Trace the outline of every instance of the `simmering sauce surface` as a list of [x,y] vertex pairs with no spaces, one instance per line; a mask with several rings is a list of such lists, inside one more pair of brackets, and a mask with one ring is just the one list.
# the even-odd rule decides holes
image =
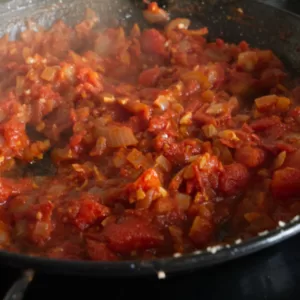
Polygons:
[[59,21],[48,30],[25,30],[18,41],[10,41],[4,36],[0,41],[0,247],[5,250],[40,256],[69,259],[112,261],[131,259],[147,259],[170,256],[174,253],[186,253],[220,243],[229,243],[238,238],[250,238],[262,231],[275,228],[279,221],[288,221],[300,212],[300,88],[292,85],[282,63],[271,50],[253,49],[244,41],[237,45],[218,39],[210,43],[205,37],[207,29],[188,30],[189,19],[177,19],[170,21],[162,31],[154,28],[142,30],[136,24],[127,34],[122,27],[96,30],[96,16],[89,10],[86,20],[72,28]]

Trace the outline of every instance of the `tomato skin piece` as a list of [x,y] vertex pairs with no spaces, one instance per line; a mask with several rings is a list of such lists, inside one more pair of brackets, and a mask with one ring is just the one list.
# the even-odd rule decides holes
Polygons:
[[243,165],[239,163],[235,163],[228,165],[224,166],[224,172],[220,177],[220,189],[224,194],[228,196],[232,196],[236,195],[244,188],[245,188],[248,182],[249,177],[249,173],[246,167]]
[[75,223],[79,228],[83,228],[90,224],[94,223],[97,219],[102,219],[108,215],[110,211],[107,207],[93,200],[88,199],[84,199],[81,203],[80,207],[79,212],[76,218]]
[[14,180],[14,179],[0,177],[0,204],[1,204],[5,203],[8,199],[9,197],[18,195],[32,188],[32,181],[29,179]]
[[168,213],[174,210],[176,210],[177,206],[175,201],[172,200],[174,199],[167,197],[163,198],[161,198],[156,200],[154,205],[153,206],[153,210],[154,210],[156,214],[161,214]]
[[140,75],[138,80],[139,84],[140,84],[146,87],[154,87],[156,84],[158,80],[161,73],[161,70],[157,67],[149,69],[148,69],[142,72]]
[[126,219],[122,222],[117,224],[115,223],[107,225],[103,230],[102,235],[107,242],[108,247],[112,250],[119,253],[124,254],[128,254],[132,251],[141,250],[158,247],[163,241],[163,236],[152,226],[143,220],[139,218],[130,217]]
[[166,39],[158,30],[154,29],[148,29],[143,31],[141,38],[141,47],[143,51],[144,52],[148,54],[156,54],[162,56],[166,56],[167,54],[165,46],[166,40]]
[[245,147],[238,148],[235,153],[235,160],[240,163],[241,163],[250,168],[254,168],[259,166],[260,165],[264,162],[265,154],[263,150],[259,148],[250,146],[243,146]]
[[97,221],[100,221],[110,214],[110,209],[104,205],[97,202],[97,198],[92,195],[86,194],[79,199],[74,200],[70,200],[64,208],[61,213],[62,218],[66,223],[70,223],[76,226],[81,230],[83,230]]
[[300,170],[294,168],[286,167],[288,168],[281,169],[276,171],[273,175],[272,181],[271,184],[271,190],[274,197],[277,198],[284,200],[287,198],[294,197],[299,197],[300,195]]
[[255,121],[250,124],[252,125],[250,125],[253,130],[258,131],[258,132],[263,131],[276,125],[279,125],[281,122],[279,117],[277,116],[273,116],[271,117],[267,117],[256,120]]

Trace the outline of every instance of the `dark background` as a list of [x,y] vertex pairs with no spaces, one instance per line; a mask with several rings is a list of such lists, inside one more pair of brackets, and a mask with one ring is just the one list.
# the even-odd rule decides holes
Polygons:
[[[156,278],[144,279],[103,279],[79,278],[37,274],[25,293],[25,299],[58,299],[67,298],[102,299],[106,298],[111,300],[120,299],[180,299],[192,300],[200,299],[207,300],[212,299],[261,300],[287,300],[300,299],[300,237],[297,236],[256,254],[208,269],[179,275],[162,280]],[[8,268],[3,266],[0,269],[0,299],[2,299],[9,288],[20,275],[20,270]],[[268,3],[300,14],[300,0],[264,0]]]

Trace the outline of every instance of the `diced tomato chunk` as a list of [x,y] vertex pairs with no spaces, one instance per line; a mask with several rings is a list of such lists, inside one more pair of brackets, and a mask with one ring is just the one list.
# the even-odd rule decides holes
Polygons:
[[283,167],[289,167],[293,168],[298,169],[300,170],[300,150],[298,150],[287,154],[283,165],[285,166]]
[[158,30],[154,29],[148,29],[143,31],[141,38],[141,46],[143,51],[148,54],[155,54],[163,56],[166,56],[166,46],[165,48],[166,39]]
[[300,170],[295,168],[287,167],[288,168],[281,169],[276,171],[273,176],[271,184],[271,189],[274,196],[275,197],[284,200],[287,198],[294,197],[300,197]]
[[238,194],[243,188],[245,188],[248,182],[249,178],[249,173],[246,167],[243,165],[239,163],[235,163],[228,165],[224,166],[224,173],[221,175],[220,180],[220,190],[225,194],[229,196],[233,196]]
[[162,243],[164,238],[157,229],[150,224],[139,218],[126,218],[123,222],[110,224],[105,227],[102,234],[106,241],[107,241],[108,247],[114,251],[124,254],[129,254],[133,251],[139,250],[143,250],[158,247]]
[[139,84],[140,84],[146,87],[154,87],[156,84],[158,80],[161,73],[161,71],[158,67],[154,67],[156,68],[149,69],[142,72],[139,77]]
[[8,200],[10,196],[15,196],[31,189],[32,189],[33,185],[31,180],[29,179],[25,179],[17,180],[8,178],[0,177],[0,204],[3,203]]
[[3,135],[6,141],[6,142],[10,148],[16,156],[21,156],[22,152],[29,143],[29,140],[25,130],[25,123],[21,122],[18,121],[13,118],[7,122],[3,125]]
[[154,169],[151,168],[142,173],[142,175],[134,182],[128,185],[128,191],[132,196],[130,200],[130,201],[134,202],[136,198],[140,198],[135,196],[138,191],[140,191],[143,193],[146,193],[148,190],[153,189],[157,190],[161,185],[159,177],[157,173]]
[[250,146],[243,146],[245,147],[238,148],[235,153],[235,158],[237,162],[241,163],[250,168],[254,168],[259,166],[260,165],[264,162],[265,154],[263,150],[259,148]]
[[153,207],[154,211],[158,214],[163,214],[168,213],[174,210],[176,207],[177,206],[175,201],[171,198],[169,197],[165,197],[156,200],[155,203]]
[[273,126],[281,123],[280,119],[278,116],[274,116],[272,117],[267,117],[256,120],[255,121],[251,123],[251,128],[256,131],[262,131],[267,129]]
[[74,200],[70,200],[67,204],[66,208],[62,211],[63,220],[65,220],[72,223],[82,230],[98,221],[104,220],[103,219],[110,214],[110,209],[104,205],[97,202],[97,197],[88,194],[84,194],[80,199]]

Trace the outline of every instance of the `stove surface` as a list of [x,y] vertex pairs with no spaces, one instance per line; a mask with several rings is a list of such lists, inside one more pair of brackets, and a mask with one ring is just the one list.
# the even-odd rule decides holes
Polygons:
[[[168,277],[163,281],[156,278],[116,279],[74,277],[37,274],[26,290],[23,300],[74,298],[78,299],[82,297],[86,299],[109,297],[110,300],[137,299],[186,299],[190,300],[203,299],[212,299],[261,300],[290,300],[299,299],[300,291],[300,237],[296,236],[284,242],[255,254],[220,265],[215,267]],[[5,295],[14,282],[20,278],[21,270],[0,266],[0,299],[4,299]],[[300,14],[300,0],[263,0],[265,2]]]

